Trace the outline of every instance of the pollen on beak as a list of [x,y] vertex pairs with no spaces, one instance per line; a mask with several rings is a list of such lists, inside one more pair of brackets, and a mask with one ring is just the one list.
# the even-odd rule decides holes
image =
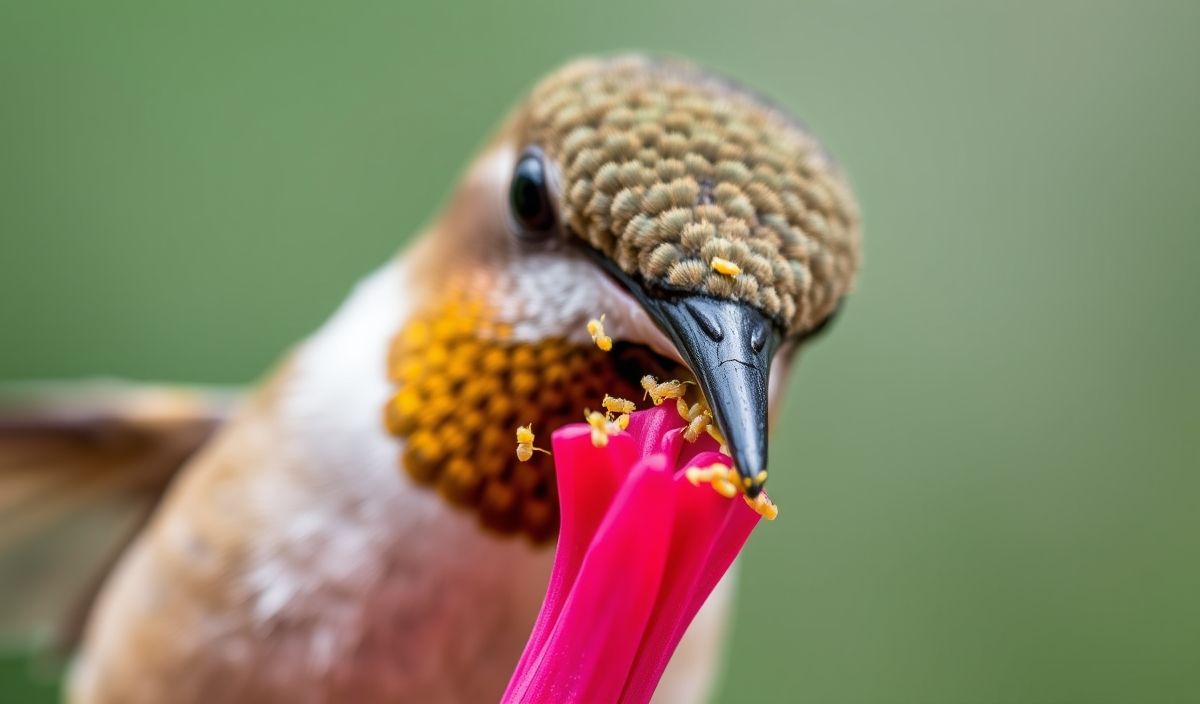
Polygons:
[[640,282],[622,271],[611,259],[589,248],[593,258],[628,290],[671,341],[694,375],[711,408],[713,419],[733,461],[747,496],[754,499],[760,493],[767,476],[767,426],[769,374],[772,359],[779,345],[780,334],[764,313],[748,303],[702,295],[657,290],[652,293]]

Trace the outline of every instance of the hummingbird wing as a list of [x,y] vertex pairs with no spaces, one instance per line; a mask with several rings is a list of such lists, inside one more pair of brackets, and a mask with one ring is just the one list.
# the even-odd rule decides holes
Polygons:
[[0,640],[50,635],[61,649],[73,646],[96,591],[126,545],[136,535],[180,466],[202,445],[228,414],[238,393],[228,390],[138,384],[114,380],[67,383],[32,383],[0,387],[0,595]]

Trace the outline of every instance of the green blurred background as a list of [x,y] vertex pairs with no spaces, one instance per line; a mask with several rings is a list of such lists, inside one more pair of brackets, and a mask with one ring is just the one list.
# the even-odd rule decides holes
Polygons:
[[[760,529],[745,552],[739,610],[721,702],[1200,702],[1200,416],[1197,167],[1200,161],[1200,3],[768,3],[689,1],[492,4],[417,8],[401,3],[4,3],[0,8],[0,380],[99,376],[237,384],[252,380],[331,312],[355,280],[403,245],[439,205],[465,163],[509,106],[540,75],[576,54],[636,48],[684,54],[750,83],[799,113],[844,163],[863,203],[867,247],[861,284],[832,334],[804,354],[773,449],[772,482],[783,516]],[[48,700],[53,688],[31,684],[25,661],[14,655],[0,665],[0,700]]]

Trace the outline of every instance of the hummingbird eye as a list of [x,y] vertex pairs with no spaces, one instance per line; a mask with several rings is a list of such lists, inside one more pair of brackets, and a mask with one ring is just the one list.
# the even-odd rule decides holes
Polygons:
[[527,150],[520,158],[515,166],[510,186],[509,199],[511,210],[515,220],[521,227],[521,236],[530,239],[543,239],[551,234],[555,218],[548,191],[545,166],[540,152]]

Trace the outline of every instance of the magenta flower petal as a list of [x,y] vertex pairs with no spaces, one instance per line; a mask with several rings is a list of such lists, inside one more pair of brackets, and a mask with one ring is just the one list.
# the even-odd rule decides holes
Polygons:
[[690,444],[682,439],[683,422],[673,408],[660,407],[632,414],[628,430],[611,437],[606,448],[592,447],[589,427],[582,423],[561,428],[552,438],[563,518],[555,561],[541,613],[504,696],[503,702],[648,701],[685,630],[745,542],[760,516],[738,499],[725,499],[706,486],[693,487],[683,476],[686,468],[730,461],[715,451],[717,444],[707,437]]
[[[676,531],[656,604],[654,618],[647,628],[636,664],[629,677],[623,701],[643,702],[649,700],[685,630],[731,564],[760,517],[739,498],[725,499],[709,488],[691,486],[680,471],[674,478],[676,485]],[[682,469],[693,466],[703,467],[718,462],[729,463],[729,457],[713,452],[707,452],[698,455]],[[707,537],[695,533],[709,531]]]
[[582,424],[563,427],[553,436],[553,447],[557,465],[564,467],[590,467],[587,471],[559,472],[557,480],[561,506],[575,506],[570,516],[562,514],[554,564],[543,605],[518,667],[517,672],[533,667],[576,578],[591,541],[597,531],[622,480],[622,473],[636,461],[637,454],[631,437],[625,436],[611,438],[605,453],[592,452],[589,428]]

